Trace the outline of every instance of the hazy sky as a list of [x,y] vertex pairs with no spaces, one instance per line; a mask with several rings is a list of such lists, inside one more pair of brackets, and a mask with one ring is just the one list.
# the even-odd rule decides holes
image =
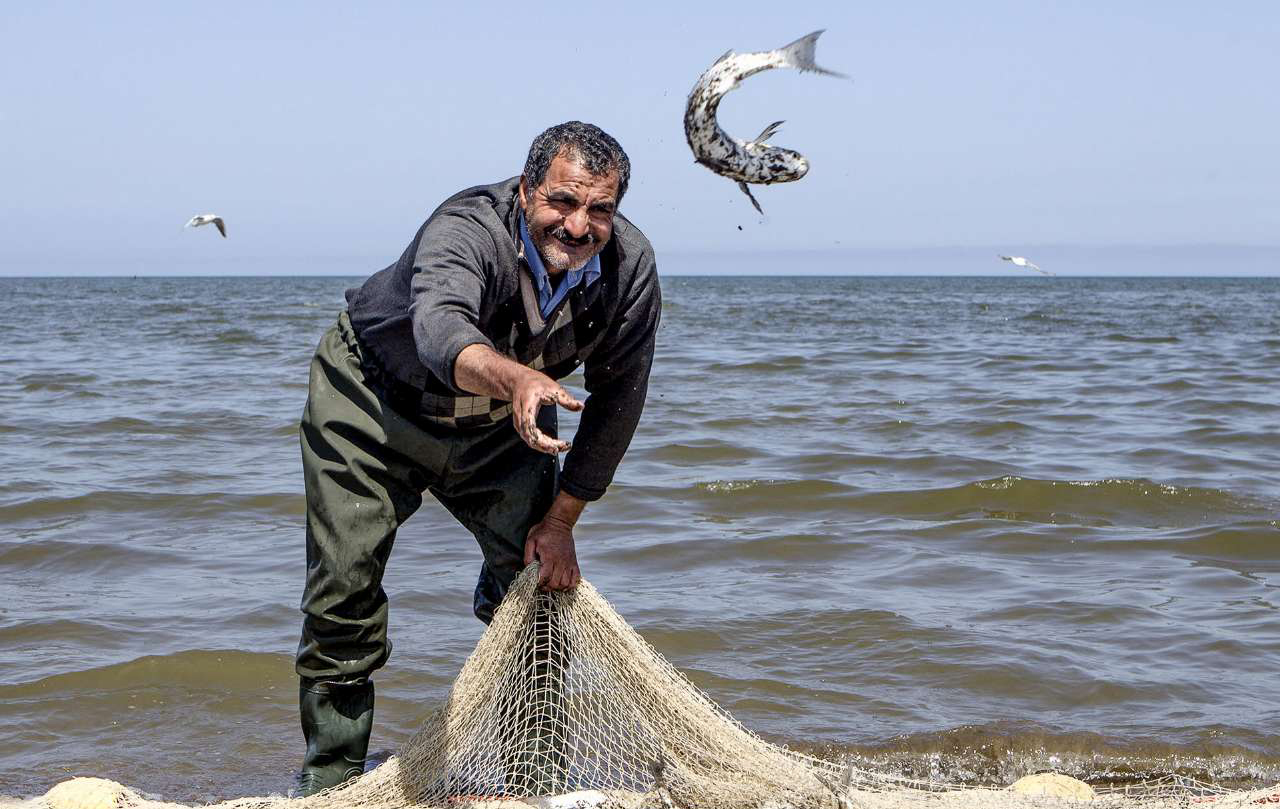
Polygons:
[[[621,140],[633,161],[633,182],[622,209],[664,250],[1152,243],[1276,244],[1280,237],[1280,2],[994,2],[849,3],[796,1],[783,3],[268,3],[19,3],[6,6],[0,43],[0,275],[151,262],[187,257],[353,257],[353,275],[395,258],[437,202],[460,188],[518,174],[531,138],[550,124],[577,117],[598,124]],[[818,62],[854,77],[852,82],[782,70],[755,76],[724,100],[720,122],[733,134],[749,138],[770,120],[787,120],[773,142],[807,154],[813,169],[797,183],[756,188],[768,216],[762,221],[733,183],[693,163],[681,130],[684,101],[697,76],[724,50],[768,50],[822,27]],[[180,228],[189,216],[209,210],[226,216],[231,238]]]

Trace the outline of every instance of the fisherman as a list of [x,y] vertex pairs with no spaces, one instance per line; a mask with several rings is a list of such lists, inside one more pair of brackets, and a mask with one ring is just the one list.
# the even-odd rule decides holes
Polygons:
[[[388,605],[381,581],[398,527],[418,509],[427,490],[476,538],[483,556],[472,609],[487,624],[520,569],[537,559],[543,589],[572,589],[580,580],[573,529],[586,504],[603,496],[638,424],[645,398],[660,310],[660,292],[652,247],[640,230],[616,211],[629,183],[630,161],[616,140],[594,125],[573,121],[548,128],[531,145],[522,176],[461,191],[443,202],[419,230],[399,260],[347,292],[347,309],[321,339],[312,363],[308,397],[300,428],[306,496],[307,577],[301,607],[305,616],[297,657],[302,725],[307,747],[298,788],[306,796],[362,773],[372,725],[374,690],[370,676],[389,659]],[[582,413],[572,447],[557,436],[557,406]],[[557,382],[582,365],[587,398],[582,403]]]

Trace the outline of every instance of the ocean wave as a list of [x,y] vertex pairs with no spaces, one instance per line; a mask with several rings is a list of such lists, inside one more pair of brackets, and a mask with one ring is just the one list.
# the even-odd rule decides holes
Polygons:
[[685,465],[697,465],[723,463],[736,463],[759,457],[763,454],[752,446],[709,439],[696,443],[686,443],[678,442],[666,443],[650,450],[646,453],[648,460]]
[[178,688],[186,686],[215,687],[221,690],[248,692],[260,691],[266,684],[297,685],[291,655],[233,650],[190,650],[168,654],[143,656],[124,662],[53,675],[26,682],[0,686],[0,701],[68,695],[89,691],[102,693],[163,686]]
[[261,334],[238,328],[232,328],[209,335],[206,341],[218,345],[244,345],[262,343]]
[[87,393],[83,387],[99,381],[99,377],[93,374],[73,373],[39,373],[20,376],[15,381],[20,387],[22,393],[36,393],[40,392],[55,393]]
[[8,566],[25,572],[48,571],[61,575],[105,573],[114,570],[127,570],[181,563],[184,557],[171,552],[140,547],[135,544],[106,541],[90,541],[80,542],[46,538],[38,541],[16,542],[0,540],[0,568]]
[[1121,525],[1149,528],[1218,524],[1249,517],[1264,518],[1274,515],[1274,505],[1218,489],[1164,484],[1146,479],[1052,480],[1008,475],[949,487],[891,490],[858,489],[835,481],[819,479],[795,480],[767,478],[727,479],[695,483],[686,490],[698,496],[732,498],[739,501],[734,510],[792,512],[816,508],[831,509],[836,503],[851,516],[857,514],[942,521],[980,518],[1039,523],[1104,526]]
[[1149,344],[1169,344],[1182,342],[1179,337],[1170,335],[1138,336],[1115,332],[1104,336],[1103,339],[1114,342]]
[[1256,571],[1258,562],[1273,564],[1280,563],[1280,518],[1275,519],[1249,520],[1220,525],[1197,526],[1189,529],[1165,532],[1157,536],[1131,540],[1112,540],[1116,543],[1133,542],[1157,550],[1161,548],[1200,560],[1200,564],[1227,563],[1232,570],[1247,566]]
[[705,369],[709,373],[728,372],[770,374],[781,373],[788,373],[807,368],[813,364],[812,358],[801,356],[784,356],[770,359],[756,359],[739,362],[713,362],[708,364]]
[[156,492],[100,490],[76,495],[39,497],[0,507],[0,523],[108,513],[137,515],[142,514],[162,515],[168,519],[216,519],[228,513],[256,512],[278,516],[296,517],[305,513],[302,493],[237,494],[222,492],[205,492],[190,494]]
[[1213,726],[1190,730],[1177,740],[1139,736],[1124,737],[1084,731],[1060,731],[1030,720],[959,726],[942,730],[908,734],[866,745],[813,745],[802,740],[786,739],[796,749],[890,775],[979,786],[1002,787],[1029,773],[1058,771],[1100,787],[1126,785],[1175,775],[1234,789],[1256,789],[1280,782],[1280,735],[1263,734],[1244,728]]

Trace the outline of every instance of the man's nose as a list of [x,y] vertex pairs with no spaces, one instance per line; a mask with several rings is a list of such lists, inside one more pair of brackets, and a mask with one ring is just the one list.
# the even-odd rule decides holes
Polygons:
[[589,231],[589,219],[585,207],[577,209],[565,218],[564,225],[566,230],[572,238],[579,239],[587,235]]

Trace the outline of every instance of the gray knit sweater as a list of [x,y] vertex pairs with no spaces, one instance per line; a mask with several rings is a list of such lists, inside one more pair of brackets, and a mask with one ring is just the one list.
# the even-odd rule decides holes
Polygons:
[[562,490],[587,501],[602,497],[632,437],[643,408],[661,305],[660,291],[652,247],[642,233],[621,215],[615,216],[613,235],[601,254],[602,276],[589,286],[577,286],[544,320],[538,311],[535,289],[520,277],[529,273],[518,238],[518,177],[496,184],[467,189],[446,200],[425,222],[398,261],[347,292],[349,316],[375,374],[398,392],[391,404],[405,416],[456,429],[511,429],[508,404],[474,396],[455,387],[453,370],[457,355],[467,346],[478,342],[559,380],[583,364],[587,398],[573,446],[565,458],[560,483]]

